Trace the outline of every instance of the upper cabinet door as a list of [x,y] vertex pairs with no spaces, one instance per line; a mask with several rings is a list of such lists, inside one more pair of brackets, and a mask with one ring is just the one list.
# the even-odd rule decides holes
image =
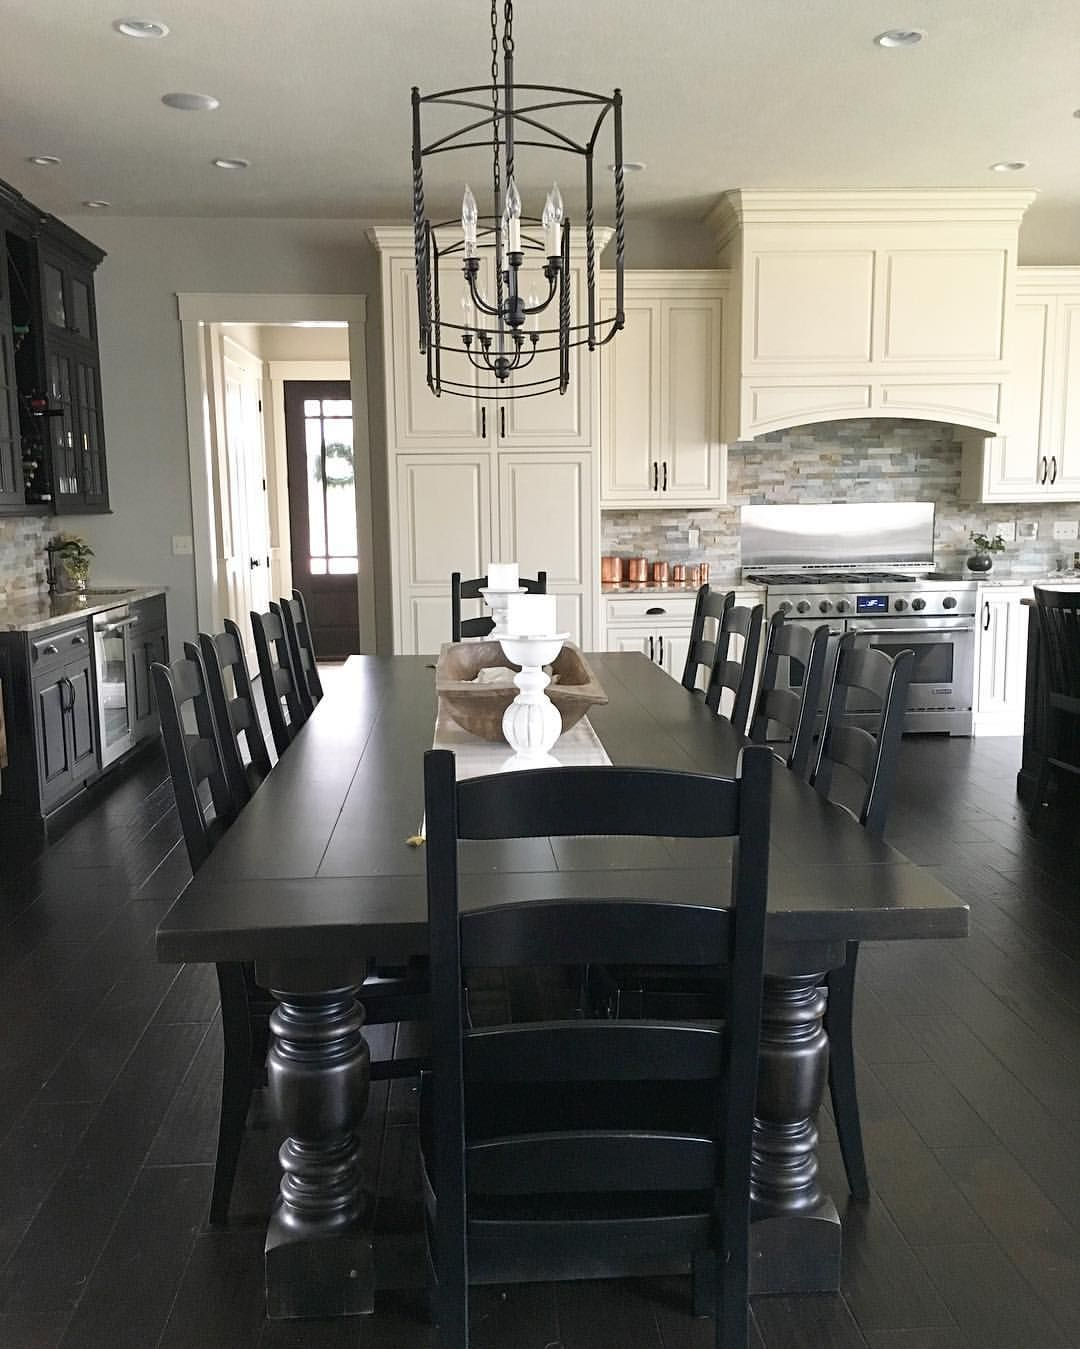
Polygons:
[[1060,375],[1060,426],[1051,447],[1050,470],[1047,481],[1049,489],[1055,496],[1071,500],[1080,499],[1080,299],[1062,301],[1058,319]]
[[[415,263],[406,258],[394,257],[389,260],[392,336],[390,347],[393,369],[387,373],[393,391],[392,436],[394,448],[424,450],[477,448],[491,444],[494,437],[494,409],[480,404],[475,396],[455,396],[447,389],[437,398],[427,384],[428,357],[420,352]],[[463,321],[462,299],[467,290],[464,279],[448,267],[443,270],[440,310],[446,322],[461,325]],[[468,390],[475,390],[477,377],[462,347],[461,355],[444,352],[439,355],[442,379]],[[443,330],[443,343],[457,347],[460,333]]]
[[662,306],[662,357],[660,471],[660,495],[665,501],[715,503],[725,500],[725,488],[720,441],[721,300],[702,298],[665,299]]
[[71,338],[89,343],[96,342],[96,326],[94,308],[92,272],[65,257],[42,247],[39,253],[39,270],[41,290],[41,301],[47,330],[52,336],[61,333]]
[[[594,443],[594,393],[598,355],[582,345],[571,347],[569,355],[569,383],[565,395],[553,390],[534,397],[509,396],[498,401],[498,442],[508,448],[559,448],[588,447]],[[558,351],[549,351],[538,355],[508,382],[508,394],[527,393],[535,381],[557,381],[559,369]],[[572,266],[569,277],[571,324],[587,323],[587,291],[580,269]],[[534,323],[540,332],[539,346],[549,346],[557,340],[558,293],[547,309],[533,320],[526,320],[526,334]],[[520,292],[527,301],[530,294],[543,301],[550,287],[539,266],[521,268]],[[597,320],[614,309],[605,307],[597,294]],[[571,333],[572,341],[581,337],[580,333]]]
[[14,356],[9,315],[0,301],[0,509],[23,507],[25,503]]
[[601,350],[601,409],[602,501],[604,505],[635,504],[643,499],[652,500],[659,487],[659,459],[661,384],[661,298],[634,295],[625,301],[625,329]]

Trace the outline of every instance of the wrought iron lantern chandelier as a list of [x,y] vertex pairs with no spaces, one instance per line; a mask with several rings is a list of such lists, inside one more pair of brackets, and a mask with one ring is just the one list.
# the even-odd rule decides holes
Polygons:
[[[585,345],[591,351],[611,340],[624,325],[623,301],[625,237],[621,90],[607,96],[563,87],[514,83],[513,0],[504,0],[501,38],[498,0],[491,0],[491,83],[424,95],[413,87],[413,201],[420,350],[425,357],[427,382],[434,394],[506,399],[568,391],[571,348]],[[520,147],[563,153],[580,158],[584,172],[585,286],[577,312],[571,314],[571,226],[557,182],[552,185],[540,216],[526,215],[515,175],[515,150]],[[471,188],[465,185],[460,220],[430,221],[425,208],[424,162],[434,156],[488,146],[492,155],[491,215],[482,214]],[[611,131],[615,221],[615,313],[601,317],[598,310],[594,207],[594,161],[605,123]],[[425,142],[421,121],[431,121],[436,109],[466,110],[467,121],[450,132],[440,128]],[[446,284],[451,267],[458,268],[466,281],[458,312],[459,284]],[[586,123],[583,136],[554,123],[553,117]],[[522,293],[530,262],[538,283]]]

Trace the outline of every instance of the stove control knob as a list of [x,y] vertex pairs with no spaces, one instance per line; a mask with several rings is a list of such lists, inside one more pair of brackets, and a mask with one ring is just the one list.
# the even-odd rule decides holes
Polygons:
[[848,613],[850,606],[847,600],[839,600],[836,605],[836,612],[840,614]]
[[917,598],[912,601],[912,611],[923,611],[926,607],[926,600],[922,598]]
[[944,609],[949,610],[955,609],[957,606],[957,601],[955,597],[951,596],[946,596],[942,602]]
[[778,613],[785,616],[792,611],[792,604],[788,601],[783,601],[778,606]]
[[810,609],[810,603],[804,599],[798,602],[796,607],[798,613],[803,614],[807,613]]
[[819,609],[822,614],[827,614],[832,607],[832,602],[824,598],[819,604]]
[[904,599],[896,599],[893,606],[895,611],[902,612],[907,609],[908,605],[907,601]]

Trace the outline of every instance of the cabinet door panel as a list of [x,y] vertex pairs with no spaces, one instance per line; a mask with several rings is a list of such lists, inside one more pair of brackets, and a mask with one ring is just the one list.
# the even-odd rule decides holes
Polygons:
[[658,653],[655,630],[643,628],[634,630],[609,630],[607,645],[609,651],[624,653],[641,653],[651,660],[656,660]]
[[[451,624],[449,587],[444,595],[413,595],[408,597],[405,607],[405,635],[408,652],[415,654],[437,654],[442,644],[451,641]],[[478,616],[485,612],[480,602],[468,602],[463,605],[463,617]]]
[[399,558],[402,584],[412,587],[441,587],[448,594],[450,574],[457,569],[466,577],[483,574],[490,559],[491,530],[490,459],[485,453],[466,458],[461,456],[399,456],[397,461]]
[[601,401],[602,501],[607,504],[655,497],[658,472],[653,469],[659,460],[661,359],[660,326],[660,300],[633,297],[625,302],[626,327],[602,350]]
[[72,358],[67,352],[54,348],[47,353],[48,393],[51,407],[62,414],[48,418],[53,458],[54,501],[57,511],[77,507],[80,490],[78,457],[76,447],[76,431],[74,371]]
[[682,500],[719,500],[723,486],[718,482],[719,434],[720,305],[718,301],[697,300],[683,302],[665,301],[663,308],[662,368],[664,372],[663,429],[661,444],[661,495]]
[[[446,392],[437,398],[427,385],[427,356],[420,354],[415,265],[406,259],[391,259],[393,345],[392,343],[395,443],[399,449],[467,448],[487,443],[494,437],[493,410],[481,406],[474,397],[458,397]],[[461,299],[466,292],[464,279],[447,266],[442,277],[441,313],[447,322],[462,325]],[[462,349],[462,354],[443,353],[441,357],[443,379],[475,388],[476,376]],[[460,335],[443,329],[443,341],[456,346]]]
[[39,752],[39,765],[43,794],[53,797],[70,779],[69,743],[66,733],[67,705],[70,697],[66,683],[61,675],[49,675],[34,681],[34,700]]
[[871,332],[874,280],[874,254],[871,250],[839,249],[794,251],[780,248],[756,252],[746,261],[753,274],[753,297],[744,312],[744,324],[749,327],[751,361],[764,364],[814,361],[818,364],[844,362],[865,362],[871,358]]
[[990,728],[1005,734],[1018,734],[1023,727],[1028,609],[1019,600],[1030,592],[1022,588],[1015,590],[985,591],[980,595],[978,673],[975,706],[978,730],[984,733]]
[[84,503],[88,507],[108,504],[101,414],[100,381],[96,360],[76,360],[74,364],[75,381],[76,421],[82,495]]
[[1002,359],[1008,257],[1002,249],[952,249],[932,250],[920,248],[884,252],[878,260],[884,267],[883,319],[884,323],[883,348],[879,354],[883,361],[993,361]]
[[[593,443],[593,383],[595,356],[586,346],[574,346],[569,353],[569,383],[566,393],[550,392],[537,397],[509,398],[499,404],[499,443],[511,446],[560,447],[587,446]],[[525,391],[533,381],[558,379],[559,363],[557,350],[538,354],[518,376],[511,376],[510,385]],[[548,284],[539,267],[523,268],[519,294],[526,297],[532,292],[541,301],[548,293]],[[582,307],[583,288],[580,272],[572,267],[569,277],[571,323],[587,322],[587,314]],[[541,346],[549,346],[557,340],[555,334],[544,330],[557,329],[558,299],[557,293],[550,306],[537,319]],[[602,311],[597,297],[597,319]]]
[[78,776],[92,771],[96,760],[95,724],[95,711],[91,671],[89,661],[80,661],[66,666],[64,673],[73,691],[73,698],[69,716],[70,755],[72,771]]
[[20,448],[17,391],[13,349],[10,328],[10,316],[4,306],[0,304],[0,507],[22,505],[25,501]]
[[[690,645],[689,628],[681,632],[663,631],[663,653],[662,668],[677,681],[681,681]],[[700,682],[705,683],[704,672]]]
[[1061,431],[1054,439],[1051,460],[1052,482],[1048,481],[1048,487],[1055,495],[1069,499],[1080,499],[1080,303],[1063,303],[1060,312],[1060,338],[1063,357]]

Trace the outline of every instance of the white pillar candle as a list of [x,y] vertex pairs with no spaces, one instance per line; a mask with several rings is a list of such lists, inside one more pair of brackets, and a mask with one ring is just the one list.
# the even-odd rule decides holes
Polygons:
[[557,605],[555,596],[524,594],[511,596],[508,604],[506,627],[510,636],[550,636],[557,631]]
[[519,570],[517,562],[507,563],[490,562],[488,567],[487,578],[487,588],[496,591],[505,591],[516,590],[519,586]]

